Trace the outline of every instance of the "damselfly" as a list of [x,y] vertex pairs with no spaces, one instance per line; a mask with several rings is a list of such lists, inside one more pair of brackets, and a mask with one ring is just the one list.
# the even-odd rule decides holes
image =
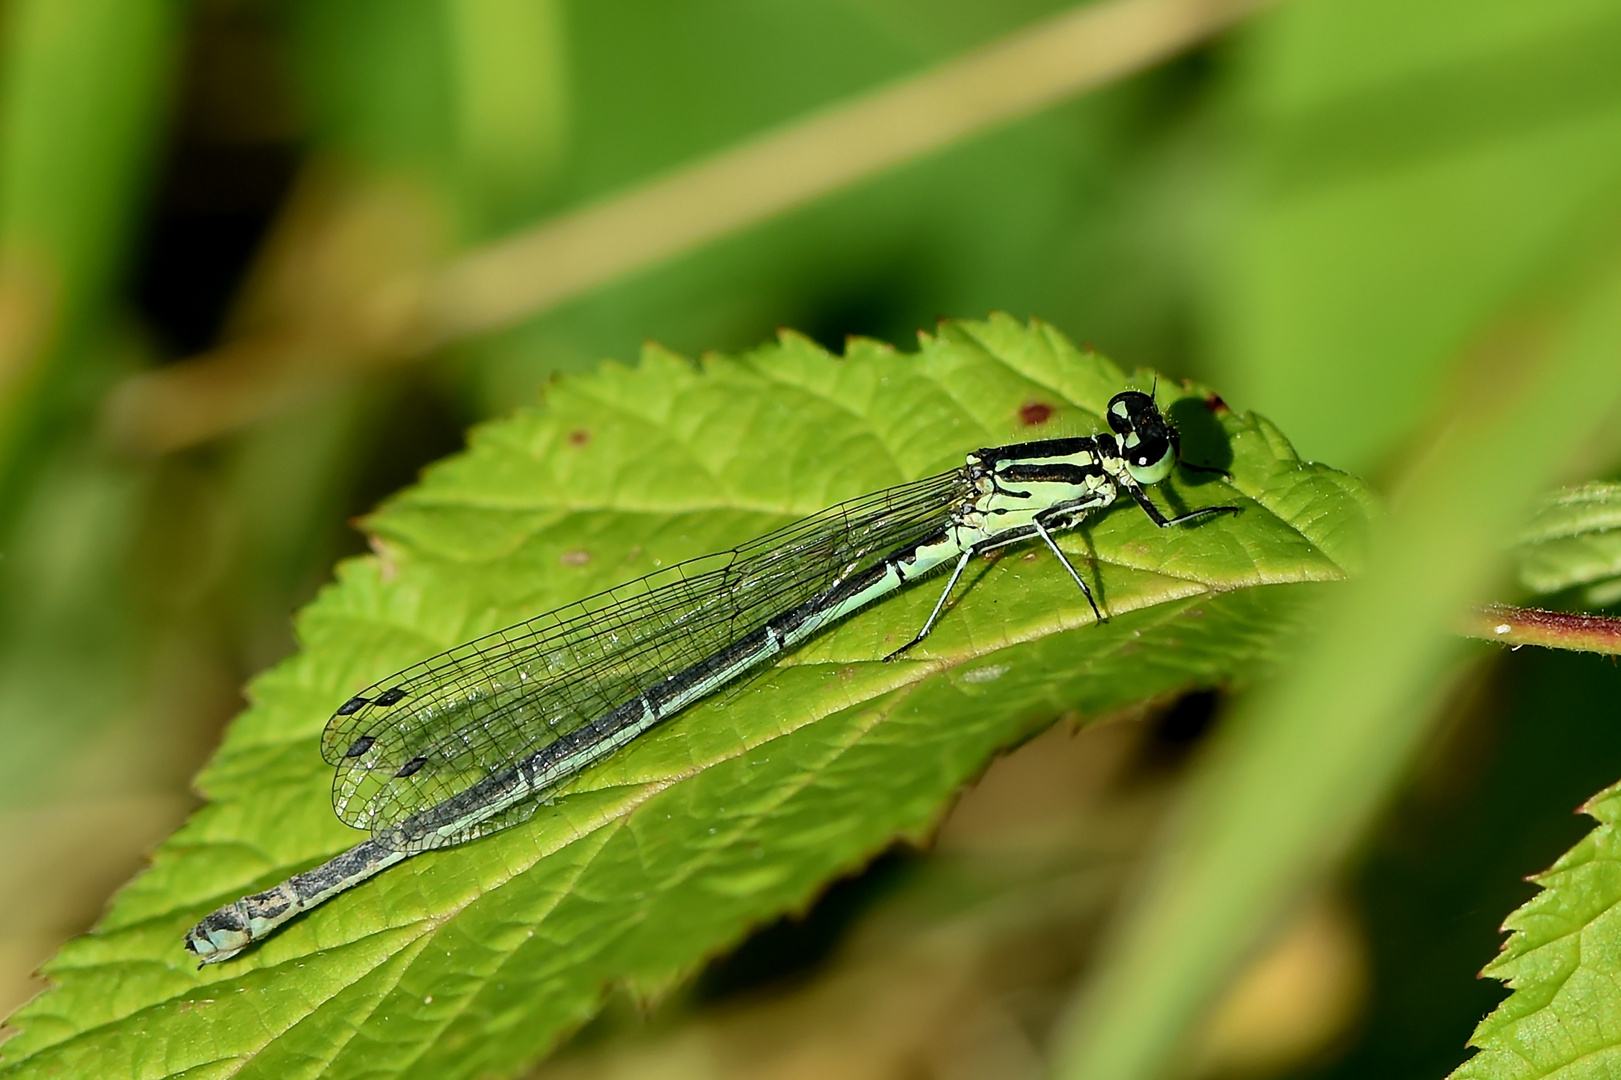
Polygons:
[[1212,506],[1167,519],[1145,493],[1168,476],[1178,461],[1177,435],[1148,394],[1128,390],[1112,397],[1105,413],[1111,432],[1003,446],[971,452],[961,468],[847,501],[729,551],[686,562],[452,649],[382,680],[339,706],[322,735],[322,756],[336,768],[332,801],[339,819],[373,836],[322,865],[216,910],[187,933],[185,945],[206,964],[230,959],[295,916],[416,853],[469,840],[526,820],[566,779],[858,609],[945,564],[954,564],[944,591],[914,638],[884,659],[893,659],[927,637],[972,557],[1011,544],[1038,540],[1053,552],[1101,619],[1090,589],[1052,538],[1127,494],[1162,528],[1239,508]]

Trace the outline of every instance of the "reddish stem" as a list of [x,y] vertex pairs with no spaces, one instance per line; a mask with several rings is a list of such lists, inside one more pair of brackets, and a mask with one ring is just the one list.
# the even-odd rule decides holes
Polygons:
[[1477,610],[1470,617],[1463,630],[1467,636],[1516,646],[1528,644],[1569,650],[1621,655],[1621,618],[1560,612],[1493,604]]

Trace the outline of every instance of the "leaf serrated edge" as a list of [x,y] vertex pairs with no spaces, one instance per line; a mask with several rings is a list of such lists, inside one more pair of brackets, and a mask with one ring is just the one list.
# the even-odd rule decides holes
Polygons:
[[[1587,911],[1559,911],[1565,901],[1562,890],[1577,887],[1572,879],[1595,863],[1610,858],[1602,851],[1621,821],[1621,782],[1615,783],[1584,801],[1575,811],[1592,817],[1597,824],[1546,870],[1527,876],[1527,881],[1540,887],[1539,892],[1504,918],[1499,930],[1508,934],[1497,955],[1482,968],[1479,976],[1500,981],[1512,992],[1476,1025],[1467,1044],[1478,1051],[1451,1073],[1448,1080],[1473,1080],[1478,1077],[1541,1076],[1545,1071],[1507,1073],[1493,1064],[1498,1054],[1505,1054],[1526,1065],[1532,1065],[1517,1049],[1498,1045],[1507,1029],[1549,1007],[1582,960],[1578,943],[1574,956],[1556,964],[1557,972],[1521,970],[1532,956],[1568,942],[1592,925],[1594,920],[1620,903],[1621,898],[1613,898],[1596,909]],[[1568,924],[1562,931],[1551,934],[1537,922],[1556,920]]]

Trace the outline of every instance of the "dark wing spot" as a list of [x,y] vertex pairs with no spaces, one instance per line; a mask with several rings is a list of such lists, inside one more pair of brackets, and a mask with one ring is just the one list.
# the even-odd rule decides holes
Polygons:
[[419,756],[413,758],[407,762],[394,774],[396,778],[402,778],[411,776],[418,771],[428,762],[426,757]]
[[354,714],[367,704],[369,699],[358,695],[348,700],[336,710],[336,715],[346,716]]
[[381,707],[392,706],[405,698],[408,694],[404,689],[396,687],[388,690],[378,696],[375,700],[375,704]]
[[354,758],[362,755],[374,745],[375,739],[370,736],[361,736],[355,740],[345,752],[343,756],[347,758]]

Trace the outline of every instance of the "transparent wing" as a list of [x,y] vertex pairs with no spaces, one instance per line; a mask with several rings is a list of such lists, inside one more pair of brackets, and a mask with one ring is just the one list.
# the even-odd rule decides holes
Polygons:
[[[323,758],[336,767],[332,802],[340,820],[384,838],[403,822],[503,772],[542,748],[870,566],[945,526],[951,510],[970,494],[960,469],[850,500],[725,552],[682,563],[448,650],[379,681],[341,706],[328,723],[322,739]],[[466,828],[447,842],[464,840],[526,819],[538,804],[532,801]]]

